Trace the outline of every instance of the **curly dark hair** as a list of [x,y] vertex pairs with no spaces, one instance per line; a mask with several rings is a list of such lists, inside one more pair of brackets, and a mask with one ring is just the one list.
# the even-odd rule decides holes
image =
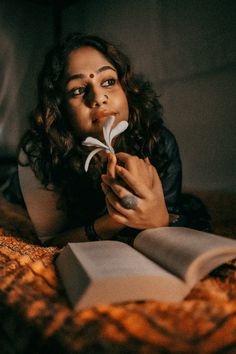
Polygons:
[[67,207],[75,203],[76,195],[74,186],[79,186],[79,180],[83,186],[88,178],[90,186],[91,180],[94,186],[98,185],[99,177],[103,168],[99,156],[93,159],[89,171],[85,178],[84,164],[88,151],[81,143],[81,139],[75,134],[66,115],[62,85],[69,54],[76,49],[87,46],[95,48],[114,66],[117,71],[119,80],[123,89],[126,94],[129,108],[129,126],[126,132],[117,137],[115,144],[115,151],[123,151],[143,157],[150,157],[158,168],[160,174],[165,167],[165,157],[162,152],[162,141],[160,132],[163,123],[162,116],[162,107],[150,83],[134,75],[131,70],[129,59],[118,49],[110,43],[96,36],[73,33],[65,38],[62,43],[52,48],[46,56],[43,67],[38,78],[38,102],[37,106],[30,116],[30,127],[22,139],[20,146],[28,157],[29,163],[35,174],[45,187],[53,186],[59,193],[63,205]]

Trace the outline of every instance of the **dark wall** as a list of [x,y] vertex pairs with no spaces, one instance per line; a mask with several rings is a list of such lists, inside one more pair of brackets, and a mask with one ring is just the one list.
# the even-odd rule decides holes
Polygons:
[[218,189],[236,192],[236,148],[235,144],[236,86],[236,2],[232,0],[151,0],[147,1],[139,0],[122,0],[118,1],[106,0],[89,0],[78,2],[64,11],[63,20],[64,34],[74,30],[98,34],[117,43],[129,54],[132,59],[136,70],[145,74],[154,84],[165,110],[165,123],[175,134],[178,140],[183,161],[184,183],[185,189],[211,190]]
[[21,135],[27,124],[27,115],[35,103],[36,91],[36,77],[43,60],[47,47],[52,44],[53,38],[52,13],[49,7],[29,1],[0,0],[0,5],[0,157],[11,156],[15,154],[15,149]]

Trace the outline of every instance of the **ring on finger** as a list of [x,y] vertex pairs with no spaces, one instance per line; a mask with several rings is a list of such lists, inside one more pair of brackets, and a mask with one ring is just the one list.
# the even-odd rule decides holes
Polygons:
[[126,209],[135,209],[137,207],[138,203],[138,198],[132,194],[130,194],[126,196],[120,199],[122,200],[120,201],[122,206]]

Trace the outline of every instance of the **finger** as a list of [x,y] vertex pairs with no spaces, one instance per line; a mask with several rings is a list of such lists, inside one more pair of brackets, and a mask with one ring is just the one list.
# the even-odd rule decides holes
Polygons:
[[111,188],[103,183],[101,183],[101,187],[105,195],[106,201],[107,202],[111,205],[112,205],[114,210],[118,211],[117,208],[119,208],[119,201],[118,197],[113,193],[114,192],[110,189]]
[[122,181],[118,181],[110,178],[110,177],[106,175],[102,175],[101,177],[103,182],[115,193],[118,198],[122,198],[126,196],[132,192],[128,187],[123,184],[122,185]]
[[106,174],[102,174],[104,175],[101,175],[101,178],[104,183],[109,186],[111,186],[112,182],[113,182],[113,178]]
[[126,167],[129,170],[135,166],[140,159],[136,156],[131,155],[123,152],[120,152],[116,154],[118,165]]
[[118,161],[117,165],[121,165],[119,166],[124,167],[130,172],[130,174],[137,177],[135,178],[140,180],[140,177],[142,181],[147,181],[143,184],[146,184],[146,182],[150,184],[150,180],[152,176],[152,172],[150,168],[151,164],[148,157],[144,159],[138,158],[140,157],[130,155],[125,153],[118,153],[117,156],[117,161]]
[[105,195],[107,200],[109,200],[109,202],[113,205],[115,205],[116,201],[117,203],[119,202],[119,198],[117,197],[109,186],[103,183],[101,183],[101,187]]
[[124,225],[127,225],[128,221],[127,217],[118,212],[109,202],[109,201],[106,197],[106,202],[107,210],[110,216],[116,221]]
[[116,166],[116,174],[128,185],[129,189],[133,191],[133,193],[141,198],[145,198],[148,192],[148,188],[143,183],[141,184],[139,180],[132,175],[128,170],[120,166]]
[[115,154],[109,153],[108,156],[107,171],[107,175],[111,177],[111,178],[115,178],[115,167],[117,162]]
[[150,161],[148,157],[145,157],[144,160],[148,165],[151,165]]
[[133,156],[129,154],[124,152],[119,152],[117,153],[116,154],[117,160],[119,160],[125,162],[129,159],[130,156]]
[[102,182],[101,185],[102,190],[106,196],[107,192],[108,194],[108,188],[105,183]]
[[110,187],[102,183],[101,186],[106,198],[115,210],[124,216],[128,217],[127,210],[133,210],[138,208],[139,201],[138,197],[126,191],[125,195],[121,198],[117,197],[117,196]]
[[104,183],[110,186],[112,186],[113,183],[120,184],[118,185],[124,186],[127,188],[128,188],[127,184],[126,187],[125,184],[123,180],[116,175],[116,178],[114,179],[106,174],[102,174],[104,175],[101,175],[101,178]]

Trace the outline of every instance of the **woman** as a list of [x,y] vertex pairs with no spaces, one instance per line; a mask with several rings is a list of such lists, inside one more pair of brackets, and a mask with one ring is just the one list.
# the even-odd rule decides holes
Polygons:
[[[132,74],[128,58],[113,45],[96,36],[88,36],[75,33],[67,37],[62,44],[52,49],[46,57],[38,82],[38,104],[31,116],[31,125],[29,131],[24,136],[20,145],[20,157],[19,176],[21,189],[27,209],[39,238],[44,243],[62,246],[70,241],[83,241],[114,238],[118,236],[134,235],[144,228],[167,226],[174,220],[176,224],[185,225],[186,221],[181,208],[181,162],[175,138],[163,125],[162,108],[155,93],[149,83],[140,80]],[[113,128],[123,121],[128,121],[128,128],[113,140],[112,144],[116,154],[99,152],[92,160],[87,173],[84,169],[85,161],[91,149],[82,144],[88,136],[104,141],[103,128],[106,121],[109,116],[114,117]],[[131,198],[131,206],[124,203],[127,197]]]

